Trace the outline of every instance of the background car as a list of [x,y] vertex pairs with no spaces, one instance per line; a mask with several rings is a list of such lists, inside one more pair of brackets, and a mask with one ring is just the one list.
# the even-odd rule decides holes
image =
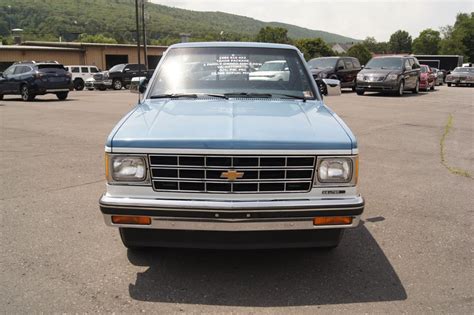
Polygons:
[[421,72],[420,75],[420,81],[419,88],[426,91],[429,89],[430,90],[434,90],[436,82],[436,75],[431,69],[428,65],[421,64],[420,67]]
[[92,78],[95,73],[99,73],[100,69],[95,66],[81,65],[68,65],[70,66],[65,66],[66,70],[72,74],[72,80],[74,88],[74,89],[79,91],[84,89],[86,80]]
[[53,61],[42,62],[32,61],[24,61],[15,63],[4,71],[0,78],[0,100],[5,95],[20,95],[24,101],[32,101],[38,95],[42,95],[50,93],[55,94],[59,100],[66,100],[69,90],[72,89],[71,73],[67,72],[63,65]]
[[285,60],[275,60],[273,61],[268,61],[264,63],[256,71],[249,73],[249,80],[275,81],[288,81],[290,72],[287,64]]
[[443,71],[440,70],[436,68],[431,68],[431,69],[436,76],[435,85],[443,85],[445,76]]
[[321,80],[326,78],[339,80],[342,88],[351,88],[355,91],[355,84],[357,75],[362,68],[358,59],[353,57],[323,57],[319,58],[315,58],[308,61],[308,65],[314,78],[321,88]]
[[455,85],[463,85],[474,86],[474,68],[472,67],[456,67],[446,78],[446,82],[448,86]]
[[389,92],[394,93],[398,96],[402,96],[404,91],[411,91],[414,93],[418,93],[420,86],[420,66],[418,60],[412,56],[392,56],[374,57],[368,62],[364,69],[359,72],[357,76],[356,91],[358,95],[362,95],[367,91]]

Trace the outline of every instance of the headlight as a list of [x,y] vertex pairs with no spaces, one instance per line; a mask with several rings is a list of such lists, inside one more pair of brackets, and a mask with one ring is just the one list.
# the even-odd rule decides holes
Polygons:
[[321,158],[318,164],[317,172],[318,182],[323,183],[348,183],[352,181],[353,175],[353,159],[348,157],[332,157],[330,158]]
[[136,156],[115,156],[111,155],[110,158],[109,165],[108,165],[111,177],[115,181],[141,181],[145,180],[146,176],[146,163],[144,157]]
[[357,76],[357,80],[363,80],[364,78],[364,74],[360,73],[358,73]]
[[396,80],[398,79],[398,75],[396,74],[389,74],[386,78],[386,80],[390,80],[394,81],[392,80]]

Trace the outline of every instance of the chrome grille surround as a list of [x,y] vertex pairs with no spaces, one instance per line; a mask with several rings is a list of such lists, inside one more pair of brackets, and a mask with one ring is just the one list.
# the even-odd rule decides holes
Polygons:
[[[275,155],[184,155],[162,154],[149,154],[149,170],[153,189],[158,192],[186,192],[209,193],[266,193],[285,192],[289,193],[304,192],[309,192],[312,188],[315,175],[316,156],[300,155],[291,156]],[[243,174],[242,178],[238,178],[232,181],[221,177],[223,172],[236,171]]]

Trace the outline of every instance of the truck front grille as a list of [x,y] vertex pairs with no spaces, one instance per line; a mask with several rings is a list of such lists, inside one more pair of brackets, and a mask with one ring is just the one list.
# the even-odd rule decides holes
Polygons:
[[149,155],[150,174],[154,191],[164,191],[224,193],[262,193],[285,192],[308,192],[311,188],[313,181],[316,160],[316,156],[226,156],[184,155]]

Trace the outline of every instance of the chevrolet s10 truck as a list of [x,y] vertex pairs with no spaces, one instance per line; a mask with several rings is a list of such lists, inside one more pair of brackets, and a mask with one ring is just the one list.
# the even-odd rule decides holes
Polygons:
[[[149,247],[182,247],[231,249],[240,248],[313,247],[333,248],[338,245],[345,229],[358,226],[365,202],[358,191],[358,149],[356,139],[345,123],[325,105],[301,53],[294,46],[277,44],[220,42],[216,43],[183,43],[169,47],[146,87],[143,82],[139,89],[143,94],[142,99],[115,127],[108,137],[105,149],[106,192],[100,199],[100,209],[107,225],[118,228],[124,245],[130,249]],[[264,64],[284,62],[287,74],[275,80],[253,74]]]

